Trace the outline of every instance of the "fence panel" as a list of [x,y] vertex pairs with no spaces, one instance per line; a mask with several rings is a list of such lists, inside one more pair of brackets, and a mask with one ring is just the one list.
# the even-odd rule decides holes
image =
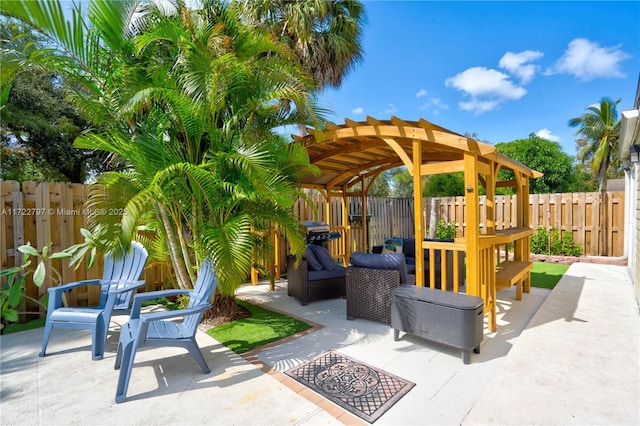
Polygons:
[[[57,252],[83,240],[80,233],[87,211],[83,208],[88,186],[79,184],[23,182],[22,187],[17,181],[0,181],[0,267],[7,268],[20,263],[22,256],[16,248],[29,242],[40,250],[51,241],[53,251]],[[540,226],[547,228],[554,227],[564,232],[571,232],[575,241],[584,248],[584,255],[622,256],[624,249],[624,192],[608,192],[601,197],[599,193],[530,194],[531,226],[535,229]],[[369,222],[368,246],[382,244],[387,237],[412,237],[414,233],[413,199],[368,197],[367,202]],[[443,197],[436,199],[424,198],[423,217],[427,236],[432,204],[438,206],[437,219],[456,223],[457,236],[463,237],[466,229],[464,197]],[[41,297],[49,286],[59,283],[100,277],[102,269],[101,258],[89,272],[83,264],[76,270],[69,268],[66,261],[54,260],[51,265],[60,275],[49,275],[43,288],[37,289],[30,280],[26,290],[31,297]],[[356,245],[362,232],[362,209],[360,197],[349,197],[348,211],[350,216],[350,224],[342,224],[341,198],[333,197],[331,208],[331,226],[351,226],[355,238],[346,247],[352,251],[365,249]],[[327,221],[324,197],[317,191],[308,191],[308,200],[298,200],[294,207],[294,214],[301,220],[316,220]],[[495,228],[499,230],[515,226],[516,196],[497,196],[495,202]],[[165,283],[167,275],[160,267],[147,268],[144,278],[147,282],[147,289],[155,289]],[[75,304],[93,304],[97,302],[98,294],[76,292]],[[482,214],[480,228],[485,231],[487,218]],[[281,252],[286,252],[286,241],[282,240]],[[481,208],[486,202],[486,197],[480,197]]]
[[[51,242],[51,252],[58,252],[84,240],[80,232],[85,223],[85,218],[89,213],[84,207],[88,185],[67,183],[25,182],[21,185],[17,182],[0,180],[0,268],[5,269],[22,263],[22,254],[16,249],[21,245],[29,243],[40,251]],[[59,259],[47,262],[48,273],[41,288],[35,287],[29,274],[26,285],[26,294],[36,299],[40,299],[46,294],[48,287],[80,280],[100,278],[102,274],[103,262],[102,258],[98,258],[93,267],[88,271],[84,262],[76,269],[68,267],[68,261]],[[70,304],[85,306],[95,305],[99,302],[100,292],[94,285],[88,288],[82,287],[69,294],[67,299]],[[147,289],[154,290],[164,283],[164,276],[160,266],[146,268],[143,278],[147,281]],[[31,311],[40,309],[35,303],[29,303],[24,309]]]

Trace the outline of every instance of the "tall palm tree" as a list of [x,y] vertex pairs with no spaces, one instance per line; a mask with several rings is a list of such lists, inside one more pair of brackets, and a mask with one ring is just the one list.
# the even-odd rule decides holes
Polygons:
[[584,162],[590,161],[592,170],[599,180],[599,192],[606,192],[606,183],[607,173],[612,165],[616,165],[621,122],[618,117],[617,106],[621,100],[613,101],[609,98],[603,97],[598,104],[592,105],[587,108],[587,112],[580,116],[569,120],[569,126],[578,128],[575,134],[582,137],[585,143],[577,155],[577,159]]
[[[158,9],[148,2],[92,0],[86,15],[77,10],[67,26],[59,1],[1,3],[1,13],[14,16],[46,36],[54,47],[37,60],[76,81],[74,100],[108,130],[86,134],[76,140],[77,147],[104,150],[128,161],[128,171],[102,174],[90,194],[88,208],[101,213],[89,218],[94,230],[125,246],[132,238],[144,238],[171,262],[178,287],[191,287],[194,280],[193,264],[203,256],[211,257],[218,270],[221,293],[231,297],[266,243],[260,233],[273,223],[286,234],[293,253],[302,254],[305,240],[290,208],[299,192],[295,185],[296,177],[311,170],[305,150],[297,144],[286,144],[272,132],[275,127],[316,119],[317,110],[311,91],[312,85],[288,48],[265,31],[245,25],[233,3],[207,0],[201,10],[189,10],[181,0],[172,1],[170,8]],[[289,99],[295,108],[285,108],[279,99]],[[147,231],[154,231],[155,240],[149,241]]]
[[[611,167],[619,166],[617,153],[620,134],[621,122],[618,117],[617,106],[621,100],[614,101],[604,96],[598,104],[589,106],[583,115],[569,120],[569,126],[578,128],[575,135],[581,135],[585,143],[577,155],[578,160],[585,162],[590,161],[592,173],[598,177],[599,181],[600,205],[600,215],[603,223],[608,223],[605,199],[607,174]],[[607,252],[608,229],[601,229],[599,241],[600,245],[600,251],[604,256]]]
[[356,0],[308,0],[302,1],[280,0],[245,0],[242,5],[242,15],[251,22],[267,29],[290,46],[305,71],[311,75],[319,92],[327,87],[340,87],[344,78],[363,58],[362,39],[363,27],[366,21],[366,14],[363,4]]

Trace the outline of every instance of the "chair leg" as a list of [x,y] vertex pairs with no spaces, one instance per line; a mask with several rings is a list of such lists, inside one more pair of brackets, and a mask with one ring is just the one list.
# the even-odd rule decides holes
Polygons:
[[131,322],[128,322],[123,325],[120,335],[114,369],[120,369],[115,399],[115,403],[120,403],[125,401],[131,374],[135,359],[136,352],[141,331],[138,323],[135,324],[139,327],[131,326]]
[[210,373],[210,370],[202,354],[200,349],[195,340],[195,335],[191,340],[186,346],[187,349],[201,368],[204,374]]
[[100,314],[95,324],[92,328],[92,360],[99,360],[103,358],[105,348],[106,332],[104,328],[103,322]]
[[46,352],[46,347],[47,347],[50,336],[51,330],[52,332],[53,327],[52,323],[48,320],[45,325],[45,327],[43,337],[42,349],[40,353],[39,354],[40,357],[44,357]]

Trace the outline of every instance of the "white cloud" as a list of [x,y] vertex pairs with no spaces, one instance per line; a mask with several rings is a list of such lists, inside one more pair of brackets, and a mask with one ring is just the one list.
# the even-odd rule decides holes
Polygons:
[[540,59],[543,55],[543,53],[539,51],[526,50],[518,53],[508,52],[499,60],[499,67],[500,67],[508,71],[519,79],[521,84],[528,84],[540,67],[537,65],[527,63]]
[[364,113],[364,109],[361,107],[357,107],[353,109],[352,108],[352,113],[358,115],[360,115]]
[[553,134],[552,133],[549,129],[545,128],[542,129],[540,129],[536,134],[537,136],[554,142],[560,142],[561,140],[562,139],[558,136]]
[[472,111],[477,114],[496,109],[499,105],[508,100],[515,100],[524,96],[527,92],[524,88],[515,84],[509,80],[509,76],[496,70],[483,67],[473,67],[445,80],[445,85],[454,88],[463,92],[471,98],[469,101],[459,103],[460,108],[464,110]]
[[392,115],[394,114],[398,111],[394,104],[389,103],[391,104],[388,104],[388,108],[385,110],[384,110],[383,114]]
[[483,101],[475,98],[467,102],[461,102],[458,104],[461,110],[474,112],[475,114],[479,114],[496,109],[500,104],[498,101],[493,100]]
[[422,89],[418,91],[415,96],[417,97],[415,98],[420,98],[426,95],[428,90]]
[[545,75],[559,74],[564,73],[573,75],[579,79],[585,81],[589,81],[595,78],[622,78],[626,76],[620,71],[620,62],[632,57],[620,49],[620,46],[608,47],[601,47],[595,42],[582,38],[577,38],[570,42],[567,49],[562,57],[549,69],[545,71]]
[[426,102],[419,109],[424,110],[433,107],[436,111],[433,111],[437,113],[437,109],[438,110],[448,110],[449,106],[445,103],[443,102],[441,98],[431,96],[427,97]]

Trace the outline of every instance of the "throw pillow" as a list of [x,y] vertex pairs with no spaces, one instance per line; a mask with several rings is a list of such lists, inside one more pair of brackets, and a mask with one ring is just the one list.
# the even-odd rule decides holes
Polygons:
[[392,239],[387,239],[384,244],[382,251],[383,255],[385,253],[403,253],[403,240],[400,238],[390,238]]
[[323,269],[331,271],[335,270],[338,266],[327,249],[325,247],[316,245],[310,245],[311,248],[316,257],[323,267]]
[[309,245],[306,250],[304,256],[308,263],[308,269],[314,271],[319,271],[323,269],[322,265],[319,261],[311,248],[311,245]]

